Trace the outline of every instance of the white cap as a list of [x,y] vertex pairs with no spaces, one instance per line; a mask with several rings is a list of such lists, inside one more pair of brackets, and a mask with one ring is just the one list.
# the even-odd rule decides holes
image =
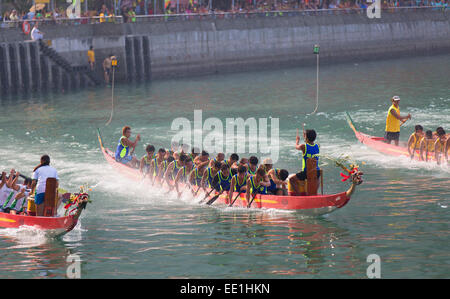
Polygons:
[[274,165],[273,164],[272,159],[271,158],[267,158],[263,160],[263,165],[266,164]]
[[400,101],[400,97],[398,96],[394,96],[393,95],[392,100],[396,101]]

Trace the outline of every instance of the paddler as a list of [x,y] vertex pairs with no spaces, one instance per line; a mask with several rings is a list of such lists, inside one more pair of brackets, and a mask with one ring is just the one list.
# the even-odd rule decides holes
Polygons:
[[230,167],[226,164],[224,162],[221,166],[220,170],[214,178],[213,181],[212,186],[216,186],[215,190],[220,191],[229,191],[230,189],[230,184],[232,179],[232,175],[230,171]]
[[[128,126],[124,126],[122,130],[122,135],[118,142],[117,149],[116,147],[115,157],[116,161],[136,168],[139,162],[136,157],[131,155],[140,139],[140,134],[137,135],[135,141],[133,142],[129,139],[131,135],[131,128]],[[130,150],[131,147],[131,152]]]
[[201,165],[205,167],[210,163],[209,154],[209,153],[203,150],[200,155],[195,158],[194,160],[194,164],[198,167]]
[[251,199],[250,197],[252,194],[252,198],[255,194],[267,194],[267,187],[271,186],[270,185],[270,182],[265,180],[266,173],[264,169],[265,168],[259,168],[256,170],[256,174],[247,179],[246,194],[246,199],[248,203],[249,203]]
[[[190,174],[189,181],[192,182],[192,185],[201,188],[203,175],[205,171],[207,163],[199,163],[193,170]],[[194,190],[190,190],[193,192],[194,194]]]
[[385,138],[389,145],[393,139],[397,147],[399,143],[400,127],[401,126],[400,122],[404,123],[409,119],[411,119],[411,113],[406,116],[401,116],[399,107],[400,101],[400,97],[394,96],[391,100],[392,104],[388,111],[386,121]]
[[184,162],[185,166],[181,167],[176,176],[174,180],[174,184],[179,198],[181,197],[181,193],[179,189],[179,183],[181,182],[190,184],[193,183],[189,180],[190,178],[190,173],[192,172],[193,168],[193,162],[191,158],[186,156],[186,160]]
[[178,160],[175,160],[169,164],[166,171],[164,175],[165,179],[166,183],[167,181],[168,186],[173,186],[169,183],[172,181],[172,183],[175,179],[177,175],[179,170],[183,167],[187,157],[187,156],[183,154],[181,155],[180,155]]
[[233,176],[230,183],[230,190],[234,191],[228,193],[228,203],[232,203],[233,192],[238,192],[241,193],[245,192],[247,187],[247,181],[248,177],[247,173],[247,169],[244,165],[240,165],[237,170],[237,174],[233,175]]
[[[420,149],[419,157],[421,161],[428,161],[428,153],[430,152],[434,152],[434,145],[435,141],[433,137],[433,133],[431,130],[427,130],[424,137],[421,139],[419,147]],[[425,157],[424,159],[423,153],[425,153]]]
[[161,180],[164,180],[164,176],[167,170],[169,165],[174,161],[174,159],[172,155],[167,156],[170,150],[168,150],[167,149],[165,158],[168,157],[159,165],[159,169],[158,174],[155,181],[162,184]]
[[249,175],[255,175],[258,168],[258,162],[259,162],[257,157],[255,156],[251,156],[248,160],[248,170]]
[[0,212],[10,212],[5,210],[10,204],[13,200],[13,196],[17,195],[17,191],[12,189],[12,185],[14,184],[14,180],[17,180],[18,178],[19,173],[16,174],[15,170],[11,169],[10,173],[7,179],[6,174],[7,173],[2,172],[2,181],[0,184]]
[[445,160],[448,161],[448,155],[449,143],[448,138],[445,131],[442,127],[439,127],[436,131],[438,137],[434,145],[435,158],[438,165],[440,165],[441,161],[441,155],[444,155]]
[[[13,181],[13,185],[11,187],[17,194],[13,197],[14,199],[11,203],[5,210],[6,213],[10,212],[8,213],[15,215],[19,214],[23,214],[24,207],[26,207],[28,202],[27,198],[31,192],[32,180],[26,177],[23,184],[16,184],[16,180]],[[16,173],[17,177],[19,176],[19,173]]]
[[206,187],[212,188],[213,185],[212,185],[214,178],[220,170],[222,163],[218,161],[217,161],[213,163],[212,167],[207,167],[204,172],[203,175],[201,185],[205,192],[206,192]]
[[31,194],[36,193],[35,198],[36,212],[36,216],[43,216],[44,212],[44,200],[46,188],[46,184],[47,178],[56,178],[57,182],[56,183],[56,188],[58,188],[58,180],[59,180],[56,169],[50,166],[50,157],[47,155],[43,155],[40,160],[40,164],[34,168],[32,176],[33,181],[32,186],[32,190]]
[[286,180],[289,175],[288,171],[284,169],[273,168],[273,161],[269,158],[263,159],[263,165],[271,185],[267,189],[268,193],[276,195],[287,195],[287,182]]
[[209,166],[212,167],[215,162],[220,162],[220,163],[224,162],[225,158],[225,154],[223,153],[218,153],[216,157],[216,158],[210,160],[210,162]]
[[408,146],[407,144],[409,154],[412,160],[413,158],[415,153],[420,147],[420,143],[424,137],[423,128],[421,125],[416,125],[415,128],[415,132],[411,134],[408,141]]
[[145,176],[149,173],[150,165],[152,161],[154,158],[155,147],[152,145],[147,145],[146,150],[146,155],[143,156],[140,161],[140,171],[143,176]]
[[229,166],[230,170],[233,175],[237,173],[237,168],[238,168],[237,164],[239,160],[239,158],[238,154],[234,153],[230,155],[229,159],[224,161],[225,164]]
[[150,173],[150,178],[153,182],[155,180],[159,173],[159,168],[160,170],[161,164],[165,161],[164,159],[166,154],[166,150],[164,148],[160,148],[158,151],[158,154],[157,152],[156,157],[151,160],[148,172]]

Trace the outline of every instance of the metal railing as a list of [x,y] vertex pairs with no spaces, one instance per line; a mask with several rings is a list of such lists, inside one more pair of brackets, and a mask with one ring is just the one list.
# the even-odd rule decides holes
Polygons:
[[[366,14],[367,8],[338,8],[336,9],[295,10],[254,11],[222,12],[171,14],[139,15],[135,15],[135,21],[133,22],[131,17],[128,18],[128,23],[156,23],[171,21],[209,20],[224,19],[240,19],[263,18],[302,16],[338,15],[359,14]],[[45,19],[27,21],[32,25],[36,22],[46,25],[74,25],[93,24],[124,23],[123,16],[117,16],[101,17],[97,16],[95,17],[67,18]],[[411,11],[425,11],[446,12],[447,6],[408,6],[406,7],[390,7],[381,9],[381,14],[386,13],[407,13]],[[11,28],[21,26],[26,20],[20,20],[18,21],[7,21],[0,24],[0,28]]]
[[[247,19],[256,18],[292,16],[308,16],[331,15],[366,14],[366,8],[349,8],[347,9],[327,9],[305,10],[285,10],[263,11],[233,12],[224,12],[216,13],[212,12],[208,13],[184,14],[170,14],[148,15],[144,15],[136,16],[136,22],[146,22],[157,23],[167,21],[178,21],[201,20],[230,19]],[[415,10],[428,11],[445,11],[447,7],[425,6],[409,6],[407,7],[396,7],[382,8],[380,13],[398,13],[407,12]]]
[[67,25],[71,26],[75,25],[96,24],[123,23],[123,16],[113,16],[103,17],[95,16],[93,17],[67,18],[47,18],[31,20],[24,20],[10,21],[0,22],[0,28],[10,28],[21,27],[24,22],[28,22],[32,27],[35,23],[39,23],[41,25]]

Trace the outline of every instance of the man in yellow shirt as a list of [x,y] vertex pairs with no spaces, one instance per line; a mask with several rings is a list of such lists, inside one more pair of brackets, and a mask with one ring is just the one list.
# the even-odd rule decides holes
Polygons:
[[95,70],[94,69],[95,61],[95,53],[93,49],[93,46],[90,46],[90,48],[87,53],[89,65],[90,65],[91,71]]
[[400,98],[398,96],[394,96],[391,100],[392,104],[388,111],[386,120],[385,139],[389,145],[393,139],[397,147],[399,143],[400,127],[401,126],[400,121],[403,123],[412,118],[410,113],[406,116],[401,116],[399,106],[400,102]]

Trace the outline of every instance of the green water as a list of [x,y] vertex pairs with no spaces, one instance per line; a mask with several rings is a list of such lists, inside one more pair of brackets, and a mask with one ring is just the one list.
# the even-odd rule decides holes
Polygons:
[[[87,182],[94,187],[92,195],[93,202],[83,214],[77,227],[62,238],[52,239],[33,229],[0,229],[0,278],[66,278],[67,258],[72,253],[81,257],[81,278],[366,278],[367,256],[375,253],[381,257],[381,277],[386,278],[450,278],[450,269],[448,248],[449,232],[450,167],[384,156],[358,143],[353,133],[346,123],[344,111],[349,111],[361,130],[372,135],[383,136],[385,116],[391,95],[401,96],[401,113],[411,113],[414,118],[402,127],[401,139],[406,140],[416,123],[431,129],[441,126],[450,131],[449,56],[437,56],[329,66],[322,66],[320,76],[320,103],[317,115],[305,116],[315,108],[315,68],[302,68],[161,81],[145,85],[118,86],[115,91],[114,114],[111,124],[105,127],[111,112],[111,92],[107,87],[65,95],[44,95],[37,97],[0,100],[0,169],[15,168],[29,175],[43,153],[48,153],[59,173],[61,186],[72,191]],[[365,180],[345,207],[327,216],[306,218],[294,213],[273,210],[261,211],[200,206],[187,194],[180,199],[144,185],[128,181],[108,165],[100,152],[96,136],[96,127],[101,128],[106,147],[114,147],[123,125],[132,125],[133,134],[141,133],[144,141],[137,148],[138,156],[143,154],[145,144],[152,143],[157,148],[168,145],[175,132],[170,130],[173,119],[183,117],[193,120],[193,109],[201,109],[204,117],[280,118],[280,156],[277,165],[293,172],[299,169],[298,153],[294,149],[296,129],[305,121],[308,128],[316,128],[322,152],[334,157],[346,153],[362,165]],[[346,190],[349,184],[340,182],[339,169],[329,163],[324,165],[326,194]]]

